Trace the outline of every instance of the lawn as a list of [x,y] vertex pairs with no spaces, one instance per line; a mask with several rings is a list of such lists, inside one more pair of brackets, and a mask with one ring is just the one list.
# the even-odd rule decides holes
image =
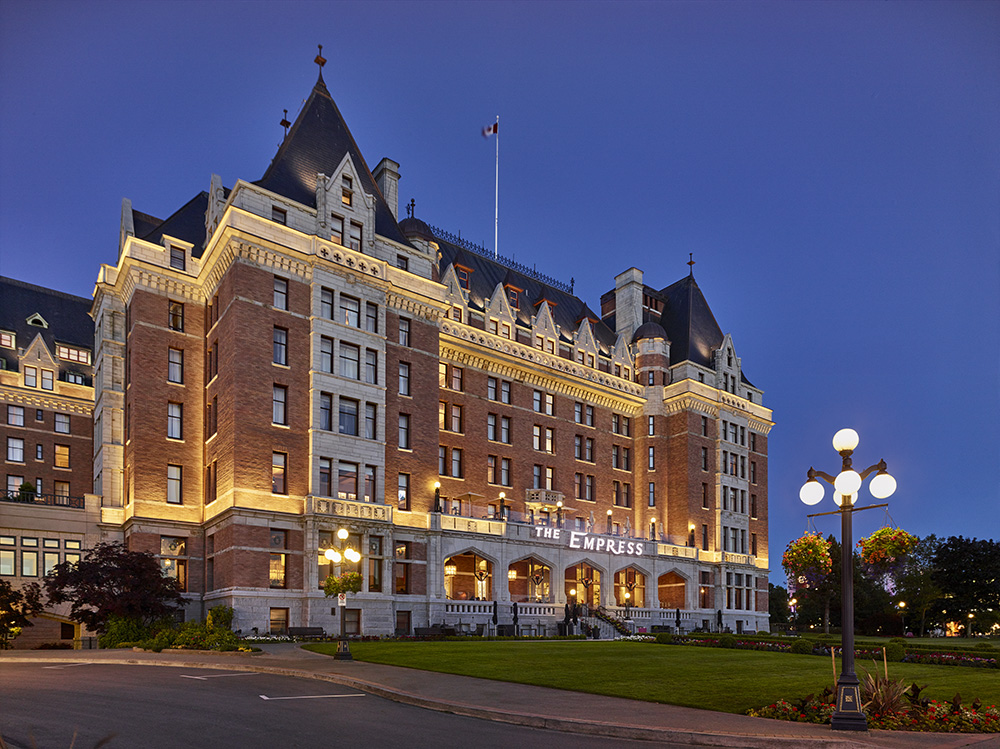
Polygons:
[[[632,642],[557,641],[553,642],[482,641],[458,642],[371,641],[351,643],[351,651],[357,660],[456,674],[735,713],[767,705],[779,699],[796,699],[833,685],[833,672],[829,657]],[[922,696],[947,701],[960,692],[966,705],[978,696],[985,705],[1000,704],[1000,671],[989,669],[895,663],[888,666],[891,677],[928,686]],[[305,645],[310,650],[333,655],[336,643]],[[877,666],[861,659],[856,664],[859,676]]]

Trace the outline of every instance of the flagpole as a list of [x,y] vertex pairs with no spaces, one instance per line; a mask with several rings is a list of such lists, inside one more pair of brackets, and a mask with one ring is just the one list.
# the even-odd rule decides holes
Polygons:
[[495,188],[495,223],[494,246],[494,258],[498,259],[498,189],[499,167],[499,131],[498,127],[499,121],[499,114],[496,117],[496,165]]

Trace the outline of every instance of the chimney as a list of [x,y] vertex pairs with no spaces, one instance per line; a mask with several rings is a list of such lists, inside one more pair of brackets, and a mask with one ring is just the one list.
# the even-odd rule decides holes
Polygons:
[[633,267],[615,276],[615,308],[616,334],[624,337],[626,341],[630,341],[634,332],[642,323],[643,283],[643,272]]
[[400,177],[398,169],[400,165],[389,158],[383,158],[375,169],[374,175],[378,188],[389,207],[394,218],[398,221],[398,184]]

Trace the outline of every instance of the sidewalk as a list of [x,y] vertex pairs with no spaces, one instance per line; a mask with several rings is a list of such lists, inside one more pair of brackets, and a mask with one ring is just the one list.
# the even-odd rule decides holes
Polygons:
[[592,735],[716,747],[806,747],[904,749],[975,747],[981,749],[1000,747],[1000,738],[995,734],[937,734],[875,731],[857,734],[832,731],[829,726],[787,722],[545,688],[354,661],[341,661],[306,651],[291,643],[264,646],[263,654],[219,653],[201,651],[152,653],[117,650],[67,651],[0,651],[0,676],[5,662],[85,662],[251,671],[330,681],[402,703],[481,719]]

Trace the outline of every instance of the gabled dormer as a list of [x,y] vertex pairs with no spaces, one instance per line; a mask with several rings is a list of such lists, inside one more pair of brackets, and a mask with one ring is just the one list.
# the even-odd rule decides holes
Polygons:
[[329,177],[323,174],[317,174],[316,196],[317,214],[317,235],[353,250],[370,254],[374,236],[376,199],[374,195],[365,191],[360,173],[351,156],[348,152],[343,158],[335,172]]
[[166,265],[175,270],[187,273],[188,269],[189,261],[192,256],[193,243],[166,234],[162,234],[160,241],[166,253]]
[[515,319],[508,300],[506,290],[502,283],[498,283],[489,299],[484,312],[486,320],[486,328],[488,332],[509,339],[513,339]]
[[[58,362],[45,342],[41,333],[38,333],[21,355],[19,363],[22,377],[22,386],[29,388],[39,388],[43,390],[53,390],[59,367]],[[32,320],[44,321],[39,314],[35,313],[28,318],[28,325],[38,324]]]
[[599,349],[593,330],[593,321],[589,318],[585,317],[580,320],[578,328],[574,335],[575,358],[578,363],[592,368],[596,366]]
[[37,312],[30,315],[26,320],[26,324],[44,329],[48,329],[49,325],[47,321]]
[[536,313],[532,319],[532,345],[551,354],[558,354],[558,344],[559,334],[553,319],[549,301],[543,300],[538,307]]
[[625,379],[632,380],[633,362],[628,342],[624,335],[618,335],[613,349],[611,353],[611,373],[617,376]]
[[450,308],[447,317],[457,322],[464,322],[466,315],[466,311],[469,304],[469,290],[463,286],[459,276],[459,268],[454,264],[450,264],[445,270],[441,279],[447,290],[445,296]]
[[731,334],[725,334],[722,343],[713,353],[714,368],[716,373],[716,387],[730,393],[742,395],[740,388],[741,372],[741,359],[736,356]]

